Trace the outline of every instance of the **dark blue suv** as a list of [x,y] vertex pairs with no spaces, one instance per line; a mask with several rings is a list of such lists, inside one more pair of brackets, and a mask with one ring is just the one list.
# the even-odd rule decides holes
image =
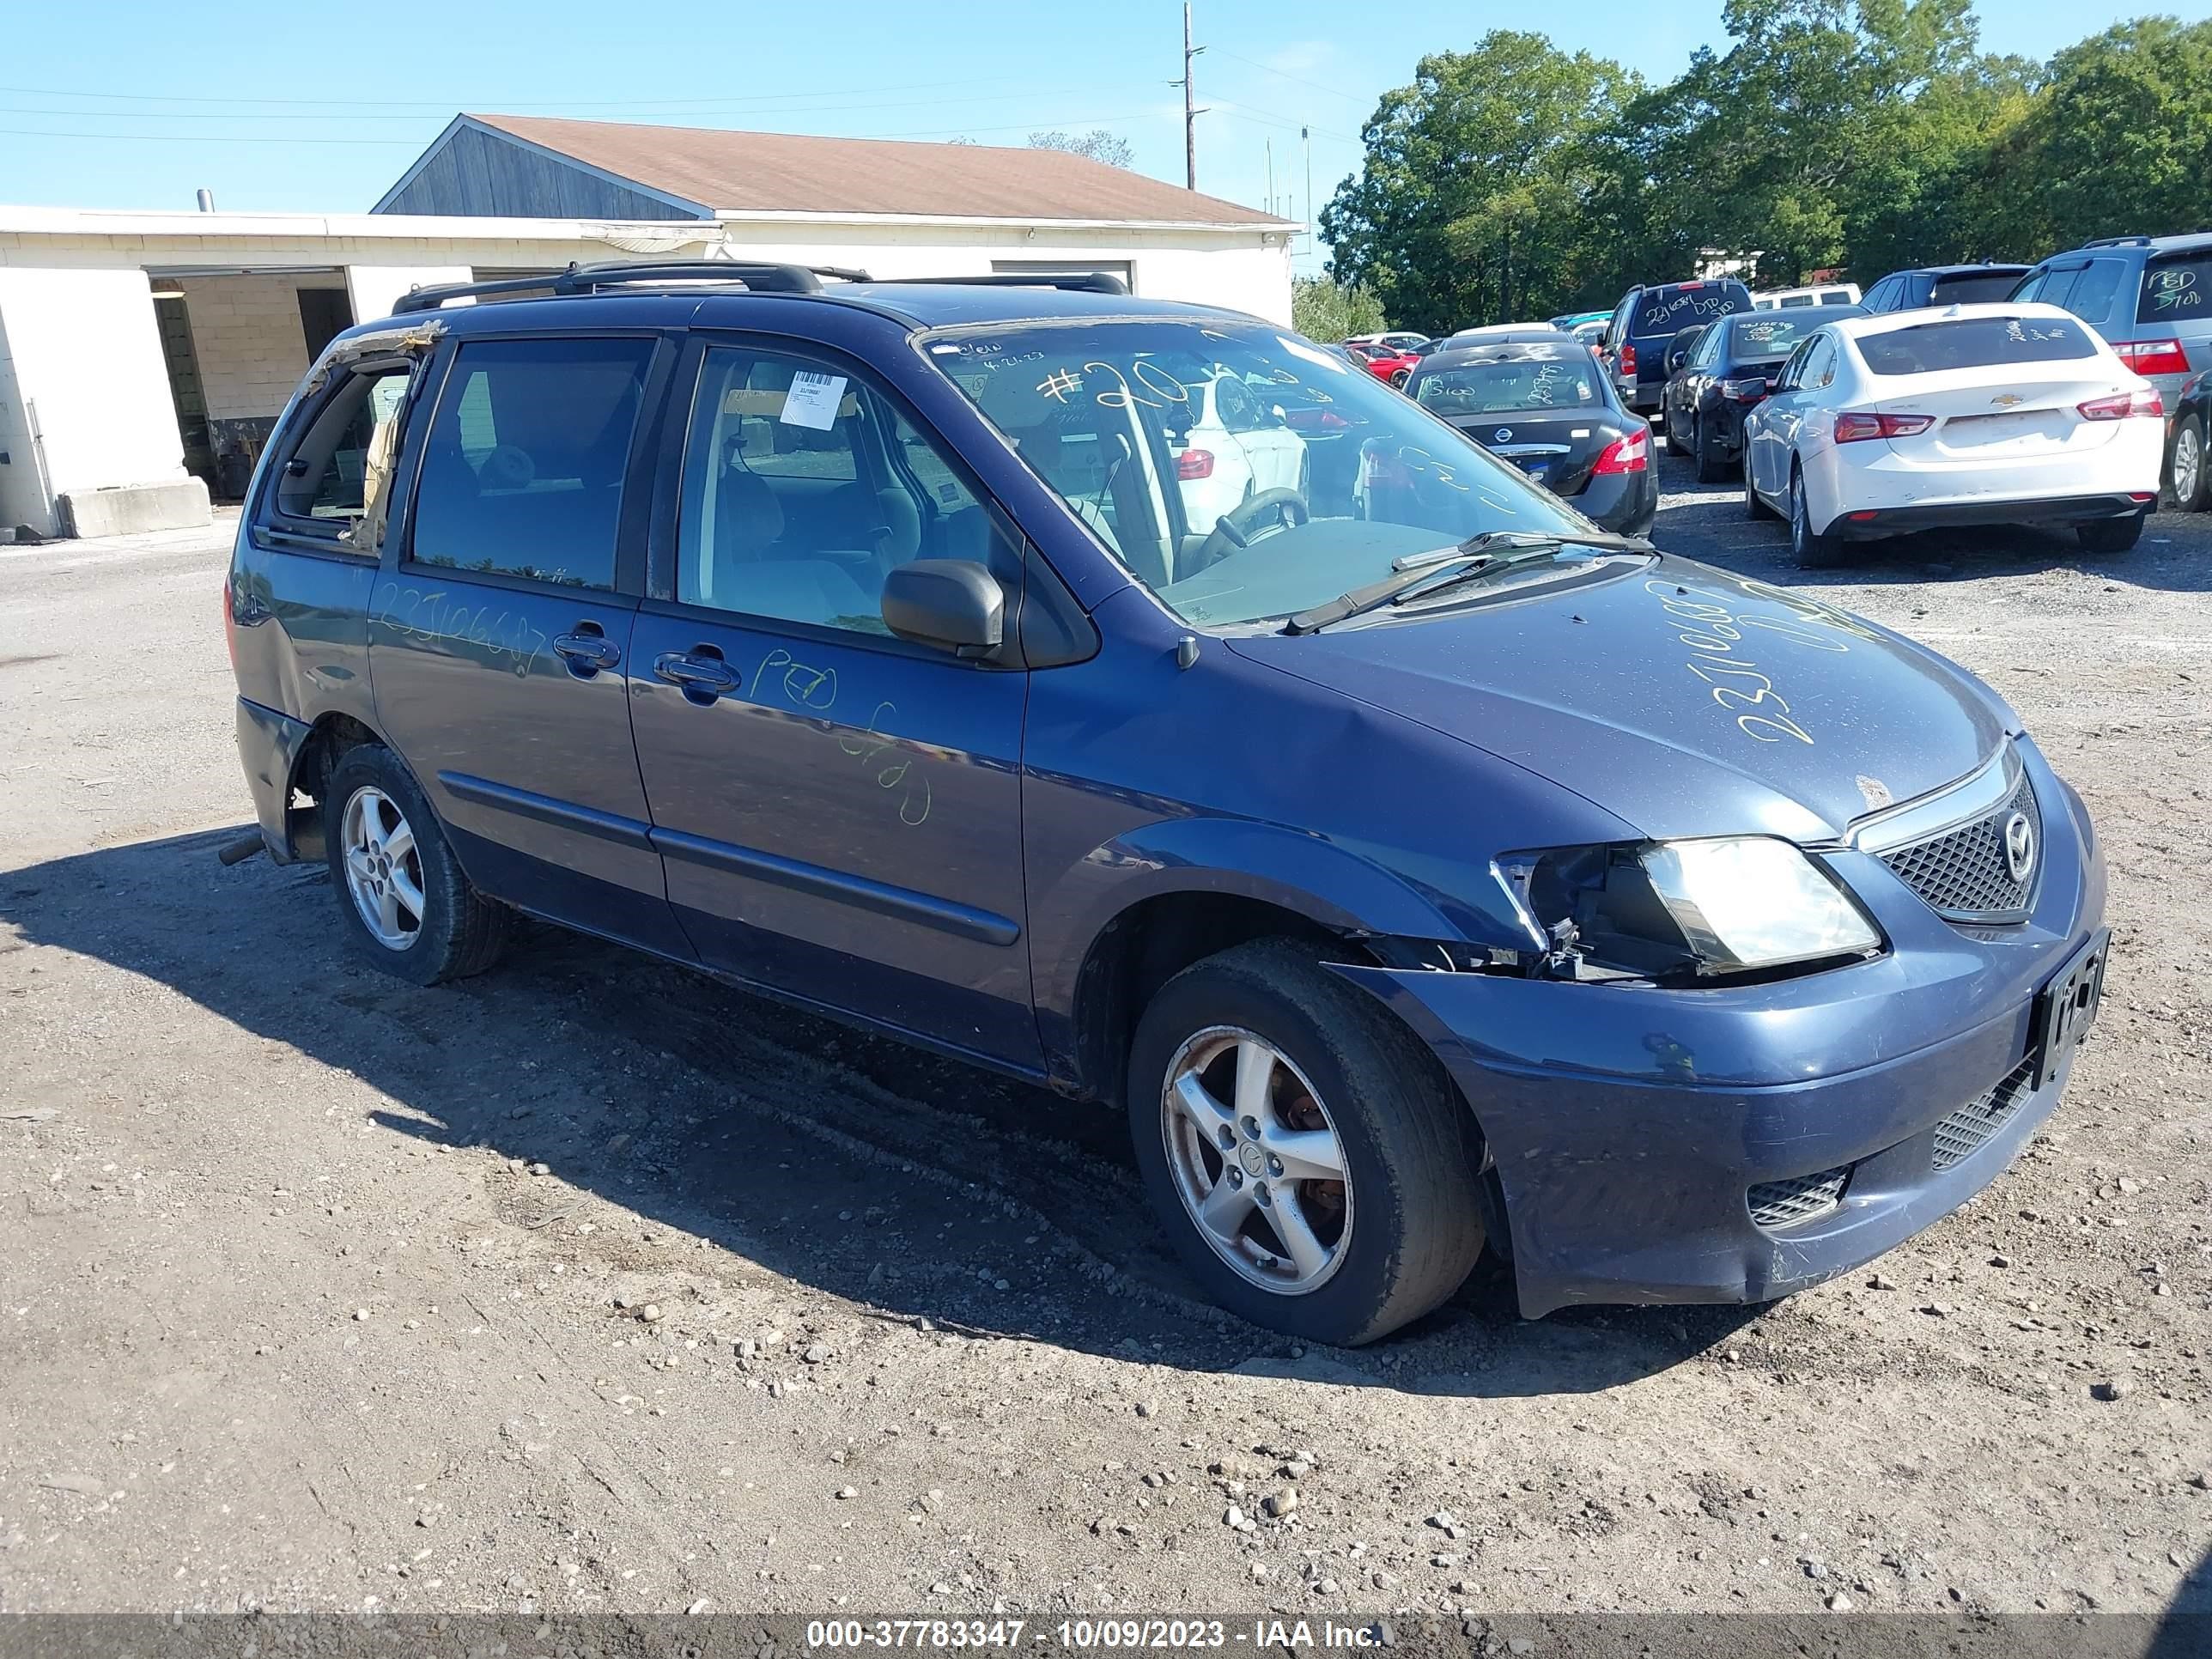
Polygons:
[[1765,1300],[1832,1276],[1919,1230],[1995,1178],[2056,1102],[2102,981],[2104,878],[2086,813],[1996,694],[1936,654],[1828,607],[1609,535],[1413,404],[1287,330],[1231,312],[1132,299],[1112,277],[886,283],[790,266],[605,267],[420,294],[334,341],[284,414],[247,501],[225,599],[242,755],[274,857],[327,860],[343,926],[370,962],[424,984],[484,969],[524,911],[1079,1096],[1125,1104],[1144,1175],[1193,1273],[1238,1314],[1319,1341],[1364,1342],[1438,1305],[1489,1244],[1511,1263],[1528,1314],[1578,1302]]

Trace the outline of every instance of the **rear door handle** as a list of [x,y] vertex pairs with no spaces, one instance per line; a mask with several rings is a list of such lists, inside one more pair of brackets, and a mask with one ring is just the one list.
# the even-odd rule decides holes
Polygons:
[[555,637],[551,643],[553,649],[568,661],[572,668],[588,672],[616,666],[621,660],[621,651],[613,642],[597,633],[569,633]]
[[658,678],[681,688],[687,696],[697,701],[709,702],[738,688],[737,676],[728,665],[719,658],[684,653],[669,652],[660,653],[654,661],[653,672]]

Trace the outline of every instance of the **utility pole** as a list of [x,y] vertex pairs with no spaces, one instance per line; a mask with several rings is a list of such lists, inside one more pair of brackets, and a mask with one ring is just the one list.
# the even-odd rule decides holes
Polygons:
[[1190,0],[1185,0],[1183,9],[1183,75],[1181,80],[1169,84],[1181,87],[1184,94],[1186,137],[1187,187],[1194,191],[1197,188],[1195,140],[1195,118],[1206,111],[1194,105],[1194,91],[1192,75],[1193,59],[1206,48],[1193,46]]
[[1272,136],[1265,141],[1267,186],[1266,198],[1266,212],[1275,215],[1279,210],[1274,192],[1274,177],[1273,167],[1272,140]]
[[1302,125],[1300,131],[1304,153],[1305,175],[1305,197],[1303,217],[1307,227],[1308,251],[1312,253],[1317,251],[1317,233],[1314,224],[1312,204],[1312,170],[1310,127]]

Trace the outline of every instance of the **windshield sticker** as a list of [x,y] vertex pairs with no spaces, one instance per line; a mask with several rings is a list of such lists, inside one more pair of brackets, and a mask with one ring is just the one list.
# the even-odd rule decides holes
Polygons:
[[801,370],[795,372],[778,418],[783,424],[824,432],[831,430],[838,414],[847,383],[847,377]]

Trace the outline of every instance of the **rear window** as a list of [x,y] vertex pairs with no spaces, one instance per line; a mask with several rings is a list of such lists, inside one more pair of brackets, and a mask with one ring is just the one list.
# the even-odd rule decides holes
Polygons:
[[1729,356],[1738,361],[1786,357],[1801,340],[1827,320],[1814,315],[1801,317],[1764,314],[1733,324]]
[[1641,298],[1631,326],[1632,337],[1643,338],[1656,335],[1671,335],[1690,326],[1753,308],[1747,289],[1736,282],[1666,285],[1646,292]]
[[1555,408],[1588,408],[1598,400],[1594,358],[1578,353],[1577,360],[1516,360],[1471,363],[1425,373],[1418,376],[1413,390],[1417,402],[1438,416],[1476,415]]
[[1870,371],[1879,375],[1897,376],[2016,363],[2092,358],[2097,349],[2083,329],[2069,319],[2039,318],[1980,318],[1937,321],[1856,339],[1856,345]]
[[1938,278],[1932,288],[1929,301],[1932,307],[1962,303],[2000,302],[2007,299],[2021,280],[2021,272],[2007,272],[1993,274],[1976,274]]
[[2139,322],[2212,321],[2212,250],[2204,250],[2185,258],[2158,260],[2145,265],[2136,318]]

